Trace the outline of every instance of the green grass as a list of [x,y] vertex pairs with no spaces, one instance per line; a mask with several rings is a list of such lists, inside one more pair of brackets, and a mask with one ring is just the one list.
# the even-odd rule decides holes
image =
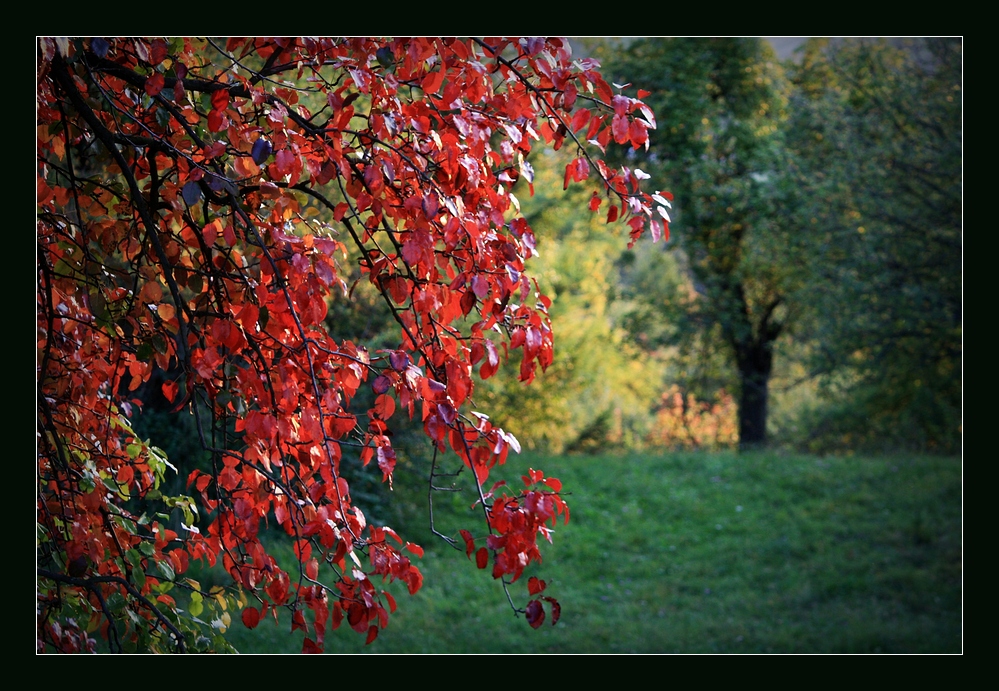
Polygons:
[[[370,647],[346,626],[327,635],[327,652],[404,653],[954,653],[962,651],[962,594],[961,459],[910,456],[821,458],[768,452],[752,454],[643,454],[545,458],[525,454],[502,469],[511,480],[531,465],[562,479],[573,515],[568,526],[560,525],[541,565],[527,572],[549,581],[548,592],[562,603],[562,621],[535,631],[513,614],[499,583],[444,543],[425,541],[426,557],[418,562],[425,576],[425,587],[412,598],[393,586],[400,609]],[[241,652],[299,652],[303,634],[292,634],[286,617],[278,624],[266,621],[251,632],[236,623],[227,635]],[[510,590],[519,607],[527,603],[526,585],[518,581]],[[456,498],[444,513],[468,503]]]

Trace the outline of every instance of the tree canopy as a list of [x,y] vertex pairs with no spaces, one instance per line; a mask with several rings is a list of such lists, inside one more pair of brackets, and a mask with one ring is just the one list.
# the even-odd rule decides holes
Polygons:
[[[443,536],[508,587],[540,556],[538,536],[550,540],[557,519],[570,518],[559,481],[531,468],[519,489],[489,482],[490,470],[520,446],[514,434],[496,426],[474,405],[476,386],[512,356],[526,384],[553,362],[550,302],[529,272],[537,241],[511,189],[518,180],[534,182],[529,155],[538,144],[572,150],[562,183],[597,181],[589,207],[627,225],[632,243],[648,228],[655,239],[667,235],[667,197],[641,191],[641,170],[610,167],[592,153],[610,146],[646,147],[656,119],[648,105],[605,82],[594,59],[575,59],[563,39],[43,39],[38,44],[37,137],[37,438],[38,650],[93,651],[99,638],[110,651],[226,649],[223,633],[235,614],[250,628],[281,607],[292,612],[292,628],[306,631],[304,652],[321,652],[327,632],[344,622],[372,642],[397,606],[386,584],[399,580],[411,594],[421,587],[420,548],[388,526],[372,525],[352,496],[348,460],[373,468],[390,485],[396,469],[392,418],[416,419],[434,450],[430,485],[450,462],[465,469],[477,491],[480,526]],[[171,457],[133,429],[132,416],[152,396],[191,415],[208,465]],[[327,316],[358,294],[355,273],[387,307],[397,328],[395,342],[373,346],[330,335]],[[512,605],[535,627],[559,620],[559,604],[532,575],[525,606]],[[278,525],[294,542],[298,568],[286,573],[259,540],[262,525]],[[235,586],[207,589],[184,575],[193,559],[222,564]],[[167,479],[177,472],[186,484],[176,493]]]
[[[769,44],[759,39],[699,39],[641,39],[610,56],[608,66],[617,81],[633,81],[652,91],[648,101],[661,113],[669,113],[668,125],[652,133],[647,168],[668,181],[678,198],[676,235],[700,299],[687,299],[684,306],[671,312],[688,323],[687,335],[715,329],[736,367],[740,392],[739,437],[743,446],[765,443],[769,380],[773,369],[774,343],[788,325],[788,296],[797,277],[792,252],[795,232],[789,159],[785,145],[789,83]],[[681,291],[668,296],[666,305],[686,300]],[[652,309],[661,314],[662,301]]]
[[813,308],[804,336],[815,342],[810,367],[823,375],[831,406],[810,420],[814,441],[825,446],[912,447],[954,452],[960,448],[961,409],[963,200],[962,193],[962,41],[944,38],[890,44],[883,41],[809,41],[794,72],[795,90],[790,146],[798,163],[802,201],[800,225],[813,246],[804,259],[810,278],[802,285],[801,300]]
[[[653,348],[664,343],[698,354],[694,377],[682,370],[679,379],[709,381],[716,390],[734,382],[739,391],[739,436],[742,446],[766,442],[771,379],[780,364],[783,388],[806,382],[813,387],[810,401],[793,411],[794,441],[816,450],[865,447],[956,451],[960,444],[961,389],[962,115],[961,81],[962,51],[960,39],[877,40],[873,39],[809,40],[794,60],[781,63],[765,40],[748,38],[648,39],[596,48],[614,82],[633,82],[652,92],[647,100],[665,123],[650,135],[649,151],[637,150],[628,157],[677,195],[672,258],[656,251],[643,256],[627,277],[634,304],[628,320],[639,343]],[[681,290],[672,277],[678,265],[688,277]]]

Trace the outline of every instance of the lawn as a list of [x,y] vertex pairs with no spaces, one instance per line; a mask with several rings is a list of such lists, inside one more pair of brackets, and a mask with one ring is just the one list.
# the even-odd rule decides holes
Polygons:
[[[569,525],[559,526],[541,564],[524,574],[543,577],[562,606],[562,621],[533,631],[522,617],[515,617],[498,582],[444,542],[425,540],[426,554],[418,563],[425,576],[425,587],[412,598],[393,585],[400,609],[371,646],[346,626],[327,635],[326,652],[407,653],[956,653],[962,651],[962,487],[960,458],[897,455],[888,457],[819,457],[763,452],[743,455],[686,453],[547,457],[526,454],[511,460],[503,470],[512,481],[531,466],[562,479],[572,513]],[[268,620],[250,632],[237,623],[226,635],[242,653],[299,652],[304,635],[291,632],[286,615],[278,625]],[[437,508],[438,520],[446,527],[467,504],[461,497]],[[510,590],[518,606],[527,603],[526,586],[518,581]]]

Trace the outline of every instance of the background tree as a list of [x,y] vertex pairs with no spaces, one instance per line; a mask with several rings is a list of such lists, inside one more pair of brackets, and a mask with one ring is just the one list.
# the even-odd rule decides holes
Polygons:
[[[327,629],[344,621],[372,641],[397,605],[385,582],[399,581],[413,594],[423,577],[410,559],[423,551],[387,526],[371,524],[354,500],[348,459],[373,468],[389,484],[397,468],[391,420],[402,413],[418,421],[434,450],[429,482],[448,464],[464,469],[479,498],[482,527],[445,537],[508,586],[539,558],[538,537],[550,538],[556,517],[569,518],[559,482],[532,468],[519,491],[487,483],[491,468],[520,444],[473,408],[476,380],[494,375],[504,354],[519,353],[519,378],[527,383],[553,362],[549,300],[525,271],[537,241],[510,193],[535,142],[573,146],[564,184],[594,177],[635,240],[646,226],[658,237],[666,229],[631,169],[612,170],[582,149],[582,138],[642,148],[654,123],[647,105],[613,91],[587,59],[572,61],[567,41],[556,39],[97,39],[43,39],[38,44],[37,311],[38,379],[38,649],[64,651],[93,649],[97,635],[114,651],[221,649],[235,609],[249,628],[281,607],[290,610],[293,628],[307,631],[304,652],[321,651]],[[165,454],[133,429],[130,419],[155,371],[160,395],[177,411],[189,410],[207,458],[201,468]],[[366,280],[398,329],[392,342],[356,343],[327,329],[329,311],[361,294],[353,279]],[[259,541],[263,522],[279,525],[293,541],[298,569],[287,574]],[[559,619],[558,604],[532,576],[524,613],[532,626]],[[182,575],[196,558],[222,564],[235,586],[209,589]],[[175,493],[165,481],[178,470],[186,487]]]
[[673,253],[646,253],[627,263],[622,290],[634,298],[628,327],[645,348],[674,346],[667,363],[668,377],[701,397],[713,390],[739,388],[740,442],[744,445],[765,441],[770,396],[767,386],[781,357],[784,440],[818,449],[871,447],[957,450],[961,439],[961,41],[956,39],[811,41],[787,67],[790,79],[765,42],[754,39],[649,39],[598,48],[616,82],[632,82],[653,92],[649,99],[664,122],[652,136],[648,155],[638,150],[630,157],[676,194]]
[[664,122],[650,137],[649,153],[635,152],[635,159],[677,196],[672,237],[693,280],[694,294],[646,290],[664,267],[644,264],[645,275],[634,276],[637,320],[632,321],[647,342],[657,336],[643,327],[669,314],[674,342],[684,342],[687,350],[703,352],[710,363],[717,343],[722,343],[737,375],[739,436],[741,446],[759,445],[767,440],[768,385],[773,372],[775,343],[795,318],[797,308],[791,296],[800,277],[794,255],[796,218],[789,210],[795,199],[785,138],[789,84],[770,46],[760,39],[642,39],[607,54],[605,67],[618,83],[630,82],[652,94],[647,98]]
[[809,419],[810,443],[814,448],[899,447],[956,451],[960,447],[962,327],[962,48],[960,39],[925,39],[906,42],[813,40],[806,45],[793,75],[796,86],[790,139],[801,173],[800,186],[809,205],[801,210],[814,243],[807,255],[810,279],[803,287],[803,300],[813,307],[808,337],[814,344],[811,367],[823,375],[823,402]]

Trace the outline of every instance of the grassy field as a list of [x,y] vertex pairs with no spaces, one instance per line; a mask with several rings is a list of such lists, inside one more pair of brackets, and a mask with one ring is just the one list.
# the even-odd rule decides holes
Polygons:
[[[562,621],[535,631],[513,614],[500,585],[442,542],[425,541],[426,555],[418,563],[425,576],[425,587],[413,598],[393,586],[400,607],[388,626],[370,647],[345,625],[327,636],[328,653],[956,653],[962,650],[962,494],[960,458],[914,456],[829,458],[769,453],[749,454],[642,454],[543,458],[524,454],[502,469],[513,480],[531,465],[562,479],[573,515],[568,526],[559,526],[542,564],[527,574],[545,578],[562,607]],[[302,633],[291,634],[286,616],[278,626],[269,620],[250,632],[237,623],[226,635],[242,653],[300,652]],[[527,604],[526,586],[518,582],[510,591],[519,606]],[[451,507],[438,507],[439,514],[460,508],[464,500],[456,499]]]

